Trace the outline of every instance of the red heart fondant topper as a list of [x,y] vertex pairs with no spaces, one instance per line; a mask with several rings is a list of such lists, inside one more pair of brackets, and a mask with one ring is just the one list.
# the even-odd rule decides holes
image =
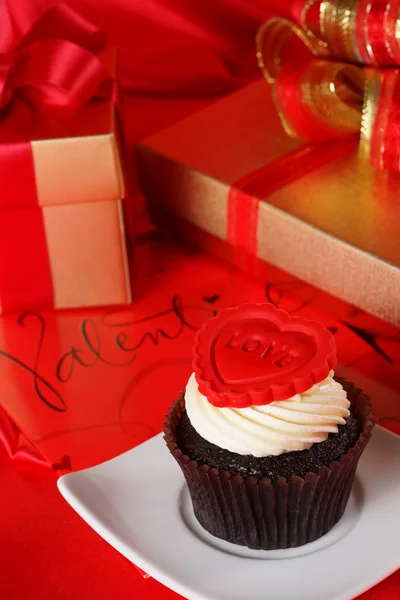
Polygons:
[[336,347],[333,335],[320,323],[298,317],[292,317],[284,311],[276,309],[274,305],[266,303],[247,303],[234,308],[227,309],[214,318],[204,323],[195,338],[193,367],[200,392],[215,406],[243,408],[255,405],[263,405],[279,400],[285,400],[299,393],[305,392],[315,384],[325,379],[336,364]]

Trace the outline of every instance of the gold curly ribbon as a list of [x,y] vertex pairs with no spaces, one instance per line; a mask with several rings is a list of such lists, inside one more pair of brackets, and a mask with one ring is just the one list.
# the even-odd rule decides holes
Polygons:
[[[300,16],[300,24],[278,17],[272,18],[262,25],[257,34],[256,42],[258,63],[268,82],[272,85],[275,104],[284,128],[289,135],[302,137],[307,140],[332,139],[358,135],[360,139],[360,156],[369,158],[374,166],[400,171],[400,150],[396,140],[389,129],[396,114],[396,104],[399,93],[399,74],[396,61],[400,61],[400,15],[398,1],[388,1],[383,7],[374,0],[308,0],[303,4]],[[300,59],[292,44],[297,41],[301,54]],[[288,56],[288,50],[291,46],[292,54]],[[378,65],[392,68],[380,69]]]

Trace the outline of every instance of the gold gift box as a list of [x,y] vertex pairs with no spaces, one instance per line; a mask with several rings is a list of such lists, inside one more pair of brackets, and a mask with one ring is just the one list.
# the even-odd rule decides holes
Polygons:
[[300,140],[288,137],[283,130],[272,99],[270,87],[264,80],[260,80],[217,102],[176,124],[144,140],[138,147],[138,155],[141,183],[155,221],[208,251],[233,262],[237,254],[228,230],[230,198],[248,175],[260,171],[261,176],[248,194],[248,202],[257,202],[258,210],[253,241],[249,240],[248,248],[257,258],[256,275],[265,275],[265,265],[270,264],[318,288],[395,324],[400,324],[400,176],[393,173],[374,170],[367,162],[360,159],[356,142],[315,145],[306,145]]

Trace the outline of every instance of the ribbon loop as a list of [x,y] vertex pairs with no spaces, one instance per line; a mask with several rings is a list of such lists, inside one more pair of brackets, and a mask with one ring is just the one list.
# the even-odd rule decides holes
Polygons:
[[301,67],[292,62],[283,67],[276,83],[275,92],[277,104],[285,118],[285,130],[292,135],[300,135],[303,139],[313,141],[357,136],[360,130],[361,122],[361,112],[363,97],[364,76],[361,70],[355,66],[344,63],[336,63],[320,60],[311,60],[302,62]]
[[29,105],[39,111],[55,115],[59,114],[68,115],[78,112],[90,99],[103,81],[108,77],[105,69],[97,57],[85,49],[73,43],[63,40],[53,40],[49,39],[32,44],[21,51],[20,57],[25,65],[18,70],[12,78],[12,86],[19,97],[24,99]]
[[0,110],[5,108],[15,94],[35,110],[54,115],[71,115],[80,110],[109,78],[105,68],[96,54],[107,45],[107,35],[63,3],[51,3],[44,12],[38,14],[16,0],[15,12],[8,11],[4,2],[0,8],[0,17],[4,17],[4,30],[0,35]]
[[[278,17],[269,19],[260,28],[257,33],[256,40],[258,64],[269,83],[275,83],[279,73],[282,63],[285,62],[285,50],[289,41],[296,39],[301,43],[296,48],[303,56],[307,57],[310,53],[314,55],[319,55],[320,46],[315,39],[305,33],[300,27],[288,20]],[[289,51],[293,51],[293,46],[291,46]]]
[[303,0],[296,7],[300,25],[283,18],[272,18],[259,29],[256,42],[258,62],[267,80],[272,84],[275,103],[286,133],[312,141],[336,140],[345,137],[360,136],[360,155],[368,156],[374,167],[400,172],[400,90],[399,76],[400,54],[399,34],[400,28],[400,0]]

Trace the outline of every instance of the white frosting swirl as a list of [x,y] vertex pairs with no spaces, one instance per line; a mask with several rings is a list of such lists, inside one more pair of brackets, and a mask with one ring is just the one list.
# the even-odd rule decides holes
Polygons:
[[185,400],[187,413],[194,428],[203,438],[216,445],[232,452],[260,457],[280,454],[291,451],[298,451],[310,448],[314,443],[325,441],[331,432],[337,433],[339,424],[345,424],[345,418],[349,416],[350,403],[342,386],[333,379],[333,370],[328,377],[305,392],[283,401],[276,401],[266,405],[243,408],[220,408],[213,405],[199,392],[194,373],[191,376],[186,387]]

